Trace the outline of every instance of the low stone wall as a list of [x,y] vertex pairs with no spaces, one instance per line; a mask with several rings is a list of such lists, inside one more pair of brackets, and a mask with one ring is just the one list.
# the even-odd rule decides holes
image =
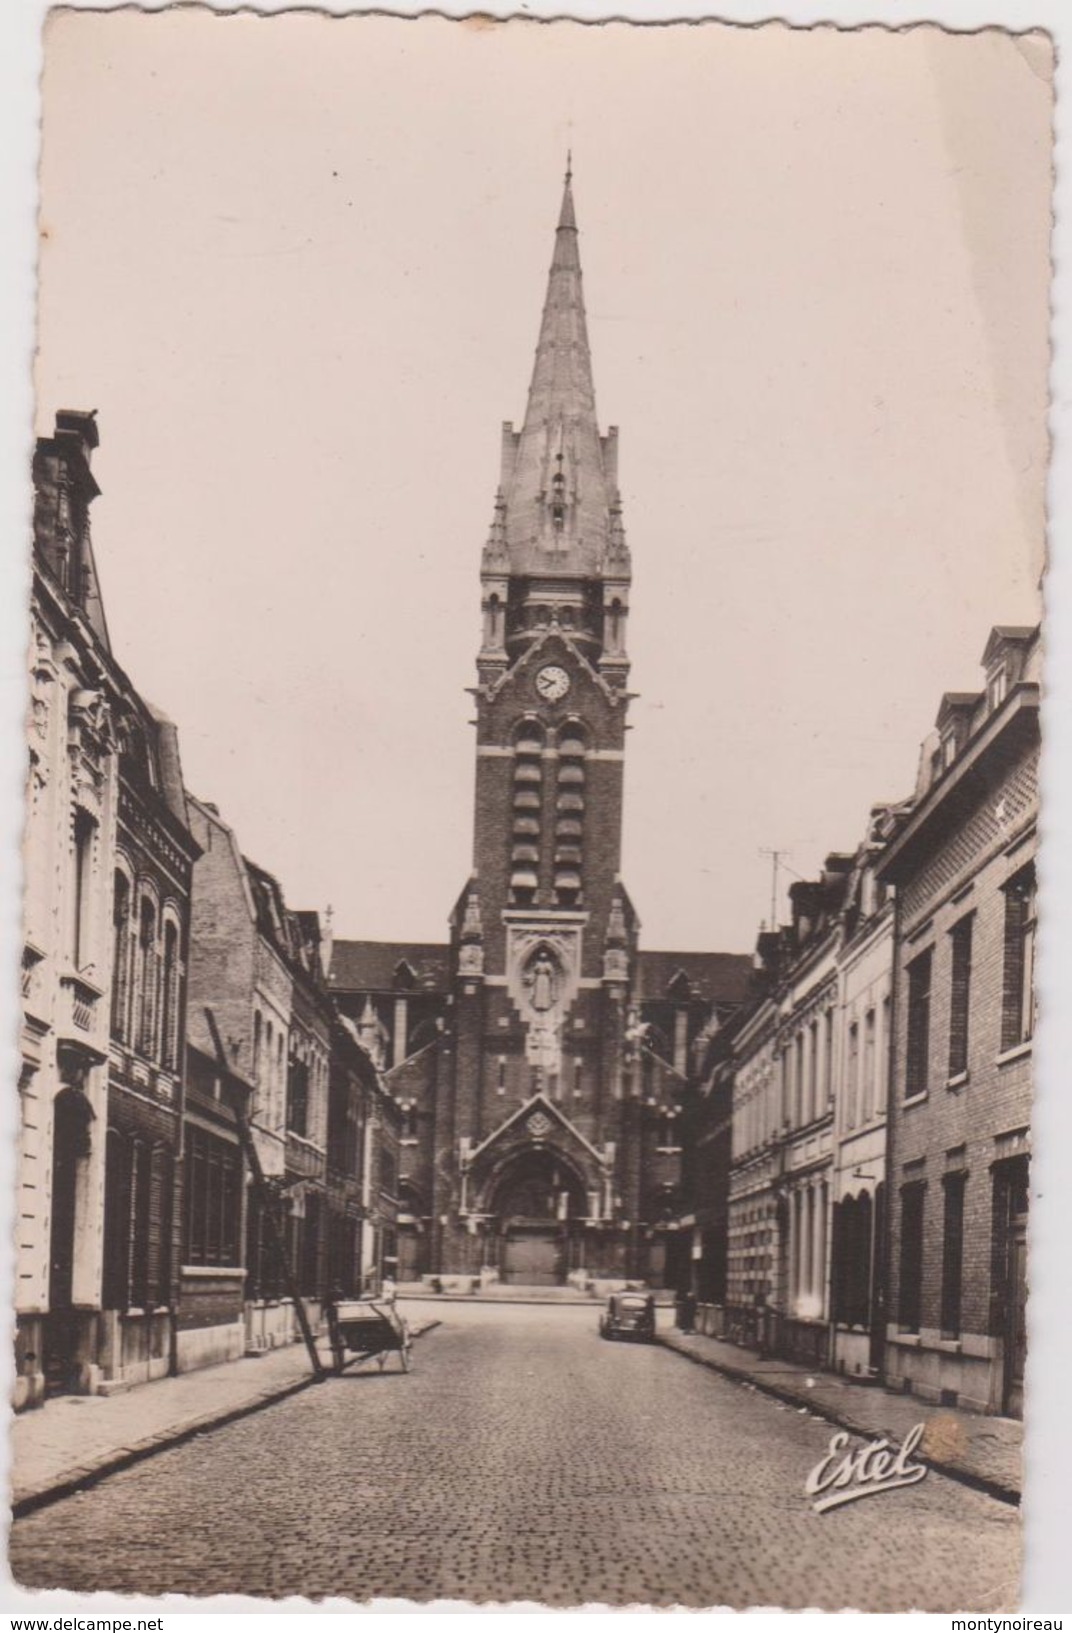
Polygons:
[[[246,1353],[254,1355],[301,1341],[302,1333],[292,1299],[248,1302],[245,1306]],[[316,1300],[305,1300],[306,1316],[314,1333],[318,1332],[323,1324],[321,1303]]]
[[180,1331],[177,1336],[177,1369],[183,1373],[241,1358],[245,1352],[245,1324],[239,1319],[231,1323],[197,1328]]
[[966,1334],[958,1341],[943,1341],[939,1335],[926,1332],[920,1335],[888,1335],[885,1352],[885,1371],[887,1387],[909,1393],[928,1403],[962,1408],[981,1413],[1001,1413],[1001,1371],[996,1354],[998,1342],[989,1336]]
[[851,1380],[870,1376],[871,1335],[865,1331],[842,1329],[835,1329],[833,1356],[834,1369]]
[[245,1327],[243,1303],[245,1272],[239,1267],[182,1267],[176,1339],[176,1366],[180,1373],[238,1358],[245,1352]]
[[43,1367],[44,1333],[43,1317],[38,1314],[18,1314],[15,1343],[16,1375],[13,1386],[12,1403],[14,1411],[18,1411],[43,1404],[45,1396],[45,1377]]
[[102,1310],[99,1320],[100,1340],[99,1358],[103,1375],[98,1387],[98,1393],[107,1394],[166,1376],[170,1372],[173,1316],[167,1305],[153,1310]]

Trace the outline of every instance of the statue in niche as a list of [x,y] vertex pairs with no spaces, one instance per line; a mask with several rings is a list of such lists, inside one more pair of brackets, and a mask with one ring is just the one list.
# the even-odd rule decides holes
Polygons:
[[526,984],[533,1009],[543,1014],[553,1008],[557,998],[558,984],[556,966],[545,949],[541,948],[526,974]]

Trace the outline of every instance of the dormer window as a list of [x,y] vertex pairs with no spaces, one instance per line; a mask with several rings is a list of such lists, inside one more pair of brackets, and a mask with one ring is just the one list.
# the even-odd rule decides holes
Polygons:
[[939,771],[946,771],[952,764],[957,754],[957,738],[954,730],[950,728],[942,734],[940,744]]
[[987,707],[989,713],[995,712],[1006,699],[1008,684],[1008,672],[1007,665],[1003,662],[988,671],[986,685]]

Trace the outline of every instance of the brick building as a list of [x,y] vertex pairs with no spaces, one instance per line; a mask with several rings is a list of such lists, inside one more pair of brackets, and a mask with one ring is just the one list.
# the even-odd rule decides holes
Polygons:
[[176,731],[171,723],[132,694],[115,717],[120,774],[112,920],[113,946],[100,1364],[105,1386],[164,1376],[174,1367],[181,1239],[182,1119],[185,1102],[185,972],[189,954],[190,892],[198,848],[188,826]]
[[450,919],[449,943],[411,950],[394,944],[335,943],[332,989],[345,1014],[383,1032],[393,1092],[402,1103],[400,1270],[405,1274],[484,1276],[535,1283],[634,1276],[661,1282],[667,1274],[667,1229],[680,1173],[680,1148],[673,1130],[688,1046],[711,1017],[741,1001],[750,961],[726,955],[642,954],[636,914],[620,877],[622,787],[629,672],[627,632],[631,570],[617,481],[618,431],[597,428],[571,181],[567,175],[524,423],[502,429],[500,483],[480,570],[483,628],[474,693],[477,727],[473,870]]
[[[329,1290],[350,1294],[380,1283],[386,1256],[394,1259],[400,1110],[390,1097],[381,1068],[380,1037],[336,1009],[326,975],[332,942],[316,912],[290,910],[277,878],[242,854],[237,838],[214,807],[187,795],[191,821],[201,846],[193,885],[189,1021],[188,1153],[180,1331],[180,1365],[188,1366],[287,1344],[297,1337],[296,1321],[276,1243],[284,1242],[294,1280],[315,1326]],[[257,1197],[237,1133],[234,1096],[241,1096],[267,1187],[266,1197]],[[228,1082],[224,1086],[205,1009],[214,1011],[227,1054]]]
[[879,878],[896,886],[893,1044],[889,1113],[890,1281],[885,1363],[888,1380],[929,1400],[1012,1414],[1022,1411],[1031,1086],[1040,649],[1037,629],[995,627],[983,653],[984,687],[976,694],[946,694],[923,752],[917,800],[880,863]]

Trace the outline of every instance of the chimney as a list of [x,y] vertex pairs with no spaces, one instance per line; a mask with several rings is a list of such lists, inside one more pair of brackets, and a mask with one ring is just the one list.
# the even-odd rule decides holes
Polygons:
[[55,436],[57,441],[76,444],[78,451],[88,468],[91,464],[92,452],[99,446],[99,433],[96,421],[96,410],[88,411],[61,409],[56,413]]

